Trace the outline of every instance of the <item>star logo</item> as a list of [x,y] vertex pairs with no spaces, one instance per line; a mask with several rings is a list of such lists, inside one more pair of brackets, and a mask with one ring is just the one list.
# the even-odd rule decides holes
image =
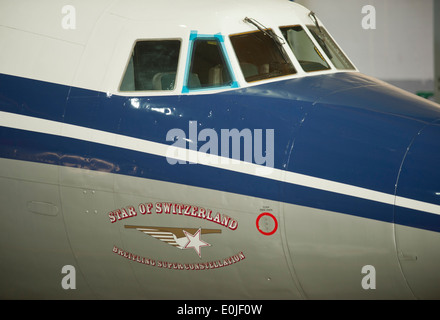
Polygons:
[[193,248],[201,259],[201,247],[210,246],[212,246],[210,244],[202,240],[201,239],[201,228],[199,228],[197,232],[193,235],[188,232],[184,230],[183,231],[186,236],[188,240],[188,241],[184,248],[185,249]]
[[209,247],[212,245],[207,242],[201,239],[201,236],[205,234],[212,234],[221,233],[221,229],[207,229],[183,228],[161,227],[139,226],[135,226],[125,225],[125,228],[130,229],[135,229],[161,241],[182,250],[189,249],[193,249],[201,259],[201,247]]

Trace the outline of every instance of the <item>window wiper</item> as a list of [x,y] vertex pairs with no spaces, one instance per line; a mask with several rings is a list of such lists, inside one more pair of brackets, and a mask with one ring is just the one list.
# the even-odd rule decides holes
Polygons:
[[321,29],[319,25],[318,20],[315,13],[312,11],[310,11],[310,13],[308,15],[312,21],[318,29],[320,33],[322,33]]
[[326,42],[325,41],[325,36],[320,27],[316,15],[313,11],[310,11],[310,13],[308,15],[317,28],[319,32],[319,34],[317,34],[311,30],[309,29],[313,34],[318,43],[319,43],[329,58],[332,59],[333,57],[330,51],[327,46]]
[[271,30],[267,28],[259,22],[256,20],[252,18],[246,17],[244,20],[244,21],[253,25],[259,30],[272,39],[280,46],[283,46],[285,43],[283,39],[277,35]]

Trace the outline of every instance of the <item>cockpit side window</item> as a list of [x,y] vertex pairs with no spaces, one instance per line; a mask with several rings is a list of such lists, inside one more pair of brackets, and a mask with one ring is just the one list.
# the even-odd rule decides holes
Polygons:
[[327,70],[331,68],[323,56],[318,48],[314,44],[307,34],[300,25],[295,26],[279,27],[284,37],[287,41],[290,47],[304,71],[309,72]]
[[327,56],[331,61],[336,68],[342,70],[355,70],[355,67],[353,65],[333,40],[323,26],[309,25],[308,24],[308,28],[315,39],[322,48]]
[[231,35],[230,39],[240,64],[242,72],[247,82],[262,80],[287,75],[295,74],[296,70],[281,45],[273,40],[268,34],[273,31],[269,30],[269,32],[257,31],[239,34]]
[[239,87],[238,83],[235,78],[228,57],[224,44],[224,38],[221,34],[209,35],[200,34],[196,31],[191,31],[190,37],[188,58],[182,93],[187,93],[191,91],[210,90],[214,89],[235,88]]
[[135,45],[120,86],[120,91],[137,91],[160,90],[173,90],[175,87],[176,76],[180,50],[181,40],[152,40],[150,41],[138,41]]
[[189,77],[187,85],[188,89],[201,89],[205,88],[229,86],[232,84],[232,79],[230,74],[219,43],[216,39],[195,39],[193,43],[193,48],[191,62],[189,72]]

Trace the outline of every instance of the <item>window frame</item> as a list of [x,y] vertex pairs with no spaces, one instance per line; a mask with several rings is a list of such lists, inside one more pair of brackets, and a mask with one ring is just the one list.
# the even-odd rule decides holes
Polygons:
[[[298,62],[300,67],[302,71],[308,74],[316,72],[324,72],[331,71],[336,69],[331,60],[326,54],[323,49],[316,40],[307,27],[300,24],[295,24],[293,25],[277,26],[283,36],[284,39],[292,54]],[[313,70],[309,71],[305,70],[302,64],[293,50],[290,46],[288,39],[285,37],[282,28],[293,28],[295,27],[300,27],[303,31],[308,37],[312,44],[314,44],[317,50],[316,52],[320,57],[329,67],[324,69],[318,70]]]
[[[228,53],[226,49],[224,41],[225,37],[220,33],[215,34],[211,35],[207,34],[198,34],[198,31],[191,31],[189,39],[187,56],[184,75],[182,91],[183,94],[193,92],[220,90],[238,88],[240,87],[238,82],[235,76]],[[196,40],[217,41],[219,45],[221,54],[223,55],[223,58],[231,78],[231,85],[212,86],[212,87],[191,88],[188,86],[190,70],[192,64],[192,60],[194,51],[194,44]]]

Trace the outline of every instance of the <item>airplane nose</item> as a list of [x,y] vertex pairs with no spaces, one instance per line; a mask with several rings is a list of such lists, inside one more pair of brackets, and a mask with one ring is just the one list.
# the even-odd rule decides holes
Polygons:
[[409,147],[403,161],[396,190],[395,226],[396,245],[401,266],[407,281],[416,297],[423,299],[440,299],[440,274],[438,270],[440,263],[440,120],[424,127],[416,136]]
[[[333,284],[352,290],[351,280],[344,278],[342,282],[339,274],[348,274],[359,265],[372,265],[377,268],[377,284],[382,286],[382,291],[377,290],[378,297],[387,288],[405,297],[440,298],[440,217],[440,106],[379,81],[354,73],[309,79],[298,91],[303,95],[292,102],[304,104],[305,96],[315,95],[297,134],[287,164],[288,170],[342,184],[341,189],[335,186],[327,193],[316,190],[286,186],[284,191],[294,203],[337,214],[329,216],[321,215],[311,224],[305,224],[309,214],[296,218],[294,209],[285,208],[286,236],[295,267],[304,288],[314,286],[315,276],[308,272],[308,256],[320,257],[323,268],[318,271],[339,280]],[[351,250],[342,250],[334,243],[344,243],[347,238]],[[333,269],[328,267],[334,263],[334,257],[338,257],[338,267]],[[398,275],[391,280],[389,274]],[[317,183],[316,188],[324,188]]]

